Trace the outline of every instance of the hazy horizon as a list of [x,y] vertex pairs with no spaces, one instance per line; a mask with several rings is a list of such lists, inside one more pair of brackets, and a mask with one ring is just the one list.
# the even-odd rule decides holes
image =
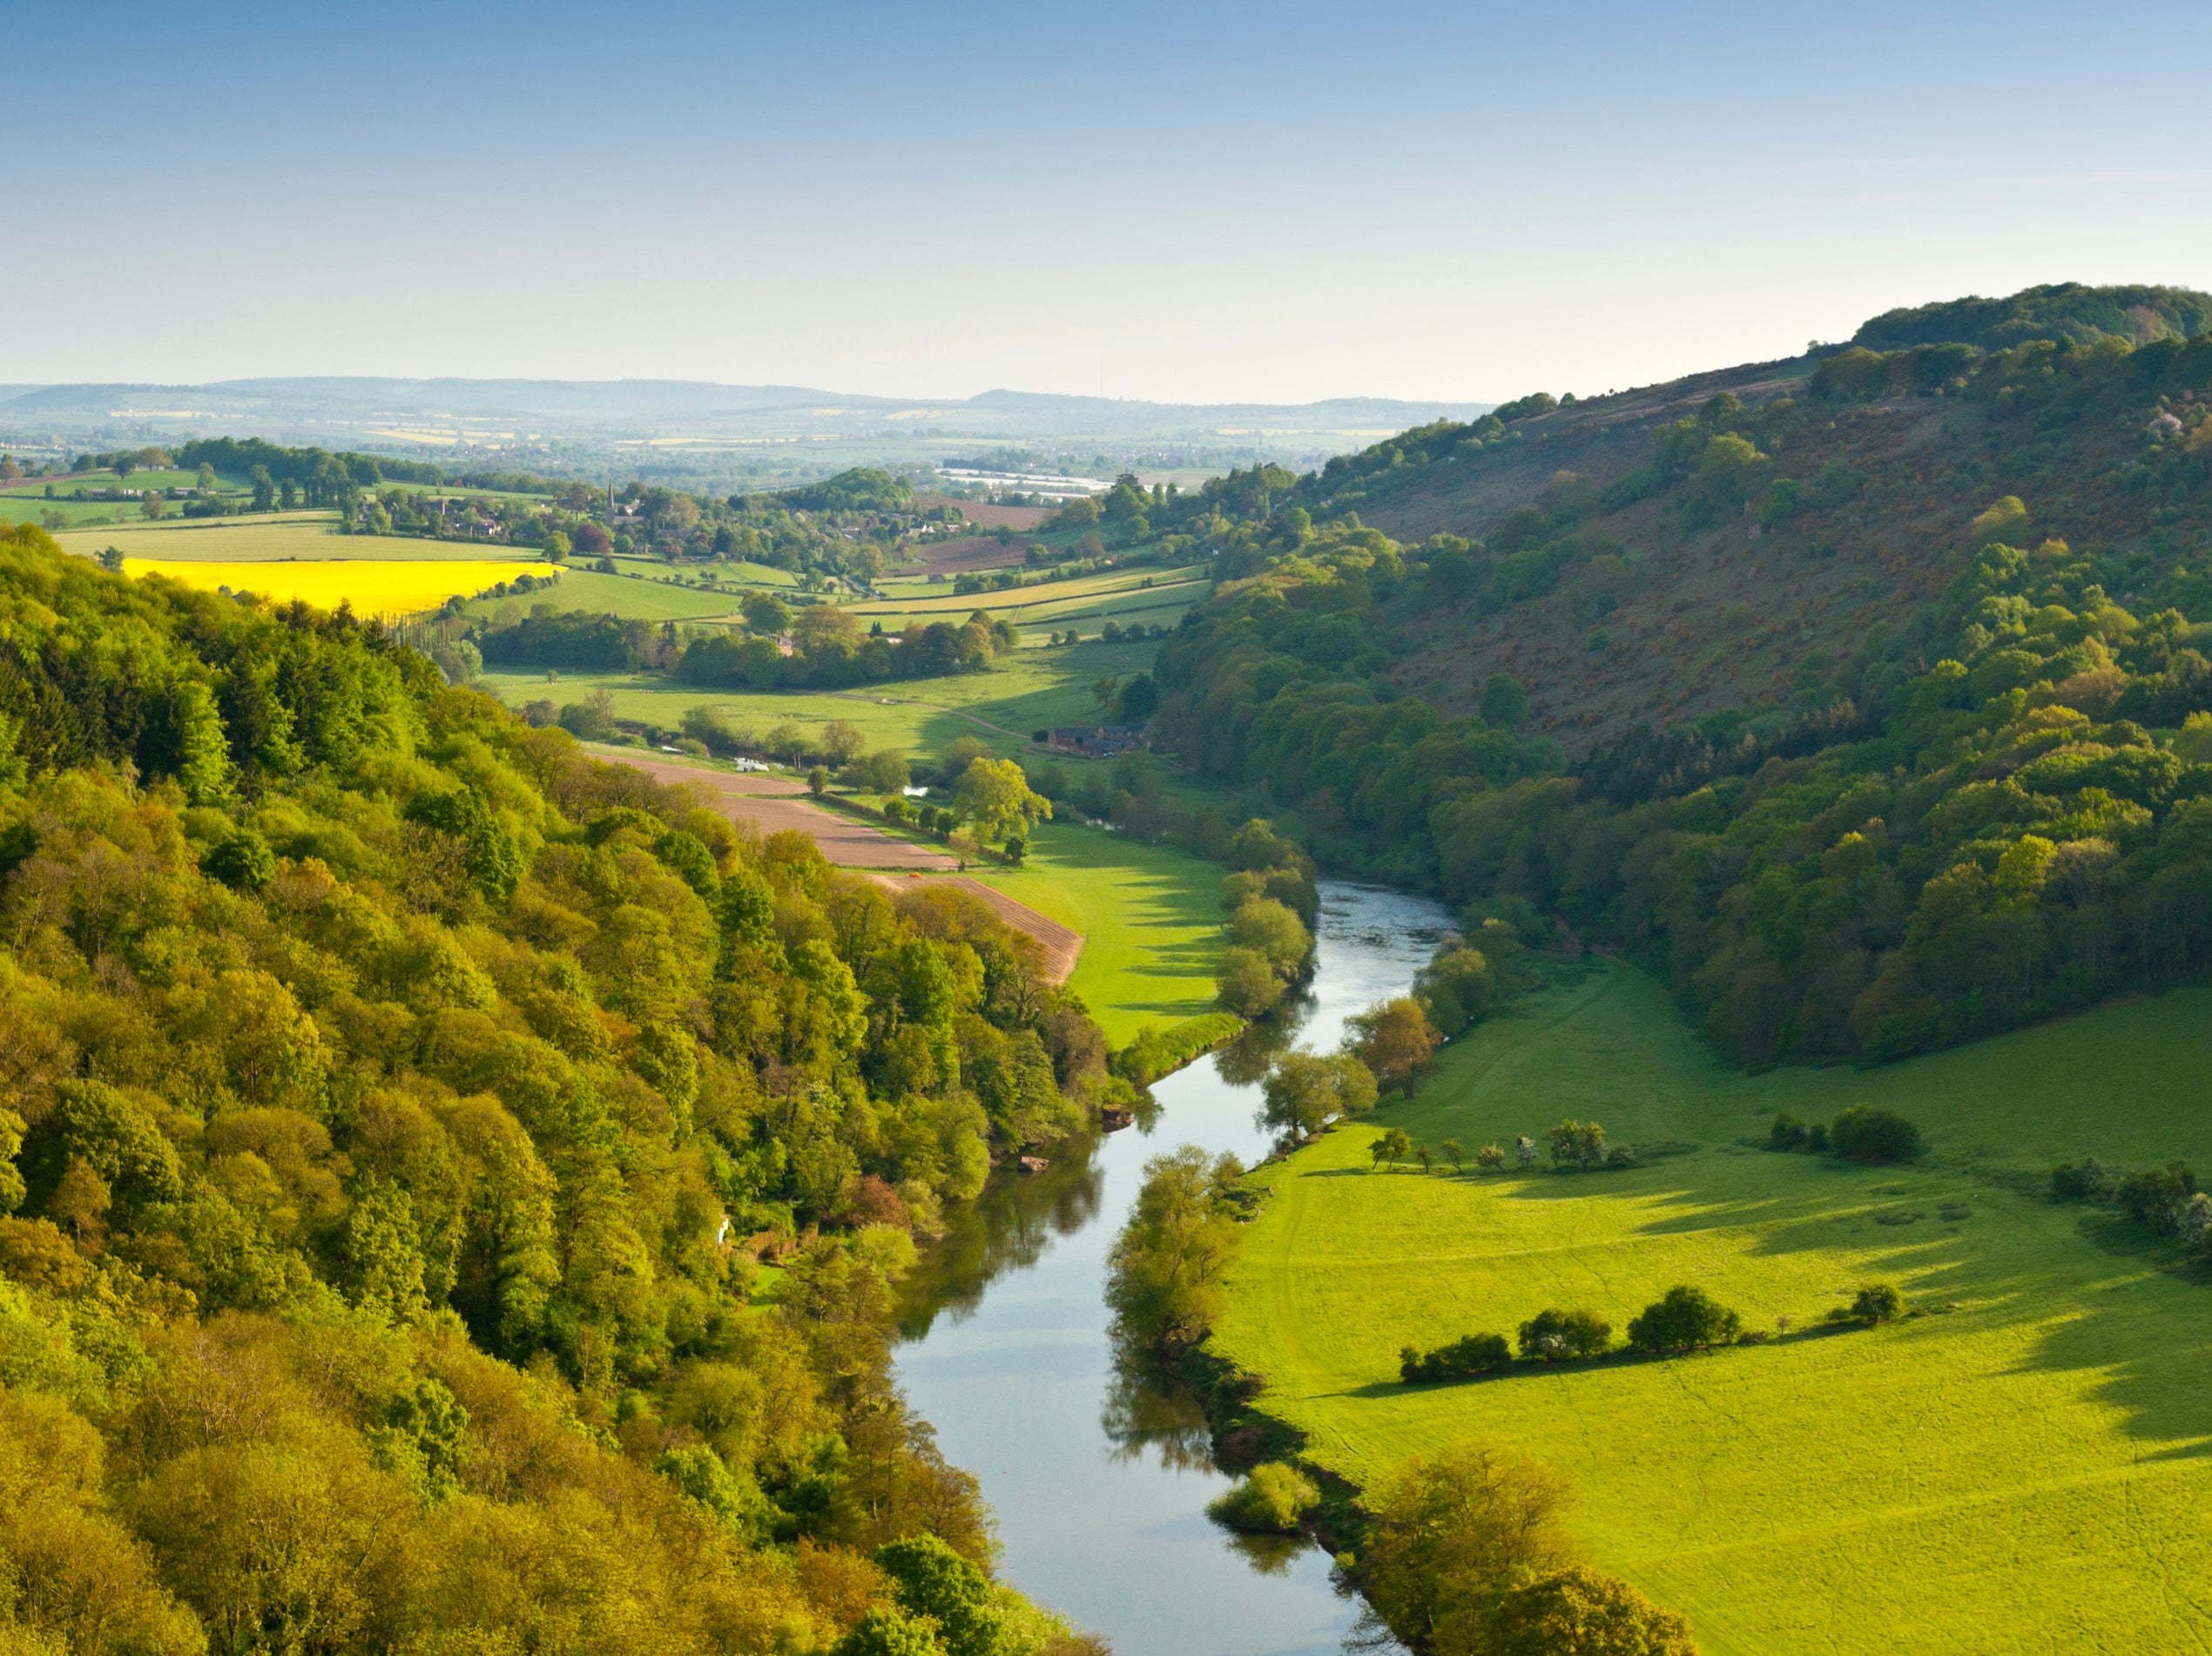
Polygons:
[[2068,13],[2052,7],[1880,5],[1808,17],[1712,4],[1658,17],[1617,4],[1523,10],[1416,6],[1356,18],[1313,7],[1119,8],[1076,17],[1005,7],[376,7],[336,17],[231,3],[180,17],[129,4],[91,24],[48,10],[14,24],[15,60],[57,71],[19,81],[15,170],[26,183],[0,382],[185,383],[283,375],[698,381],[953,399],[995,389],[1159,402],[1298,403],[1343,396],[1487,402],[1539,389],[1588,394],[1799,351],[1892,307],[2063,280],[2212,284],[2212,181],[2156,112],[2187,107],[2212,16],[2169,3],[2131,13],[2128,73],[2085,83]]

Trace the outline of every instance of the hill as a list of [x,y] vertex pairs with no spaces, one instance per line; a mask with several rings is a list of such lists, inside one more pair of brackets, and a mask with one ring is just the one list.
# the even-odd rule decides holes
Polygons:
[[873,1562],[894,1541],[1004,1621],[1004,1650],[1035,1656],[1065,1629],[986,1577],[995,1547],[973,1478],[946,1463],[899,1395],[888,1362],[890,1289],[944,1214],[1019,1147],[1089,1132],[1106,1096],[1103,1035],[1025,937],[973,896],[884,888],[827,867],[810,838],[743,833],[693,793],[588,758],[562,729],[535,729],[352,615],[125,579],[19,526],[0,531],[0,1639],[8,1650],[199,1656],[220,1649],[409,1650],[518,1643],[638,1653],[826,1650],[868,1612],[905,1626],[895,1576]]
[[1723,1046],[1743,1060],[1899,1055],[1979,1036],[2196,969],[2212,949],[2212,334],[2187,340],[2034,341],[1996,353],[1955,342],[1757,364],[1602,399],[1520,398],[1477,422],[1420,427],[1302,477],[1262,466],[1177,497],[1120,486],[1097,507],[1109,539],[1212,551],[1217,594],[1188,613],[1158,655],[1159,733],[1203,776],[1270,796],[1325,861],[1500,911],[1517,904],[1640,953]]

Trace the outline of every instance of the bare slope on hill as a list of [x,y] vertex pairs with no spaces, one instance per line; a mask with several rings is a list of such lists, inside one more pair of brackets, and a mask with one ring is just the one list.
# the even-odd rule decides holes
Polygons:
[[1723,709],[1784,702],[1865,645],[1876,625],[1897,626],[1946,585],[1968,555],[1963,528],[2004,486],[1983,479],[1974,463],[1985,417],[1975,404],[1922,395],[1839,409],[1805,402],[1811,358],[1713,374],[1562,409],[1521,422],[1514,452],[1478,466],[1439,463],[1360,508],[1363,519],[1405,543],[1440,532],[1487,540],[1518,510],[1553,508],[1569,491],[1603,490],[1645,464],[1656,433],[1726,392],[1754,409],[1789,399],[1809,416],[1770,455],[1776,471],[1822,498],[1822,505],[1773,529],[1750,514],[1689,528],[1676,501],[1651,498],[1584,519],[1576,531],[1582,554],[1551,591],[1502,609],[1440,612],[1415,630],[1421,647],[1395,665],[1392,680],[1453,714],[1469,712],[1488,674],[1511,673],[1530,694],[1532,726],[1580,750],[1617,736],[1636,722],[1666,725]]

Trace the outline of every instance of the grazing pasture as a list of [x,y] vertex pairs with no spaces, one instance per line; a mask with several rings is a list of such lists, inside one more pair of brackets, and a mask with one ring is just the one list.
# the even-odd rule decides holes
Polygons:
[[972,877],[1035,909],[1086,939],[1070,983],[1116,1046],[1125,1045],[1147,1026],[1164,1027],[1215,1010],[1214,967],[1222,947],[1221,865],[1076,823],[1041,822],[1033,832],[1029,858],[1021,869],[985,868]]
[[[1759,1653],[2194,1649],[2212,1621],[2212,1537],[2197,1517],[2212,1496],[2211,1281],[2179,1248],[2104,1208],[2054,1203],[2046,1193],[2052,1162],[2087,1153],[2123,1168],[2212,1159],[2212,990],[2194,987],[1883,1070],[1780,1071],[1753,1078],[1718,1068],[1649,978],[1619,965],[1538,997],[1447,1049],[1418,1095],[1258,1173],[1271,1197],[1247,1239],[1214,1348],[1267,1382],[1261,1406],[1305,1431],[1312,1459],[1363,1484],[1413,1452],[1465,1438],[1514,1445],[1568,1471],[1581,1490],[1573,1525],[1595,1561],[1689,1617],[1708,1656]],[[1770,1342],[1664,1362],[1617,1359],[1433,1387],[1399,1383],[1399,1349],[1516,1327],[1546,1308],[1595,1310],[1615,1329],[1677,1282],[1705,1288]],[[1871,1167],[1758,1148],[1777,1110],[1822,1121],[1859,1102],[1897,1110],[1923,1128],[1928,1150],[1911,1166]],[[1569,1117],[1642,1151],[1635,1169],[1568,1174],[1519,1171],[1511,1147]],[[1420,1142],[1507,1148],[1500,1174],[1372,1171],[1368,1146],[1393,1125]],[[1902,1288],[1908,1318],[1883,1328],[1828,1332],[1820,1319],[1874,1281]]]
[[514,564],[536,559],[535,550],[387,537],[350,536],[340,532],[334,511],[313,510],[207,519],[168,519],[151,524],[135,521],[104,527],[57,532],[56,537],[65,551],[89,556],[112,545],[131,558],[157,562],[253,563],[300,561],[506,563],[511,575]]

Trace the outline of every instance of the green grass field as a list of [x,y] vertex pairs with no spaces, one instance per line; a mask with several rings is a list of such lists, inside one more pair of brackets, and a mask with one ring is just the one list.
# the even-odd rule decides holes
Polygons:
[[1006,754],[1035,753],[1028,736],[1037,727],[1098,721],[1101,715],[1089,686],[1109,673],[1125,677],[1149,668],[1157,646],[1152,644],[1106,646],[1095,643],[1068,649],[1026,648],[1001,657],[991,672],[864,686],[846,692],[748,693],[700,689],[658,674],[563,674],[550,683],[543,673],[487,673],[480,682],[514,707],[542,696],[560,703],[580,701],[592,690],[605,687],[614,697],[616,715],[675,728],[689,706],[711,705],[740,728],[761,732],[786,720],[806,727],[845,719],[862,729],[872,749],[895,747],[913,756],[934,755],[956,738],[972,735]]
[[1030,859],[1022,869],[987,869],[974,877],[1084,935],[1086,941],[1071,981],[1116,1047],[1125,1045],[1148,1025],[1167,1026],[1214,1010],[1213,970],[1222,946],[1221,866],[1088,827],[1045,822],[1034,830]]
[[108,527],[57,531],[57,538],[65,550],[83,556],[114,545],[130,558],[164,562],[244,563],[283,561],[456,562],[535,562],[535,549],[481,543],[445,542],[401,537],[347,536],[337,531],[335,513],[317,510],[189,520],[173,518],[155,523],[136,520]]
[[954,597],[944,588],[914,581],[882,583],[885,598],[853,605],[856,616],[894,630],[908,623],[962,618],[978,609],[995,618],[1004,616],[1028,629],[1059,630],[1071,625],[1094,630],[1106,620],[1172,625],[1188,607],[1209,595],[1211,583],[1197,569],[1185,570],[1115,571],[1021,589]]
[[[136,525],[145,522],[139,501],[79,501],[69,497],[77,490],[106,490],[121,485],[134,490],[196,487],[198,472],[172,470],[133,472],[127,479],[118,480],[111,471],[77,474],[65,478],[29,478],[0,486],[0,523],[44,524],[49,515],[59,515],[66,526],[102,524]],[[219,480],[224,493],[240,493],[239,479],[224,477]],[[181,511],[183,502],[168,502],[165,506],[172,520]],[[45,490],[50,484],[57,490],[55,498],[46,498]]]
[[[2054,1205],[2040,1189],[2053,1160],[2087,1153],[2127,1167],[2212,1157],[2212,991],[2195,987],[1882,1071],[1785,1071],[1750,1078],[1716,1067],[1649,978],[1619,965],[1534,1000],[1449,1050],[1416,1098],[1379,1113],[1420,1141],[1510,1144],[1568,1117],[1601,1120],[1613,1141],[1696,1146],[1621,1173],[1441,1177],[1367,1172],[1374,1126],[1347,1127],[1258,1175],[1273,1193],[1247,1239],[1216,1348],[1269,1382],[1261,1405],[1308,1432],[1311,1457],[1364,1484],[1413,1452],[1464,1438],[1516,1446],[1568,1471],[1581,1491],[1574,1526],[1594,1560],[1688,1615],[1708,1656],[1977,1652],[2118,1653],[2200,1648],[2212,1627],[2212,1535],[2197,1516],[2212,1493],[2212,1395],[2202,1376],[2212,1328],[2212,1281],[2107,1210]],[[1675,1282],[1699,1284],[1770,1333],[1787,1316],[1793,1331],[1764,1347],[1411,1389],[1396,1383],[1397,1350],[1482,1330],[1507,1333],[1545,1306],[1592,1308],[1616,1328]],[[1898,1109],[1928,1134],[1928,1154],[1912,1168],[1865,1168],[1753,1148],[1778,1109],[1819,1119],[1858,1101]],[[1873,1280],[1895,1281],[1922,1315],[1878,1331],[1804,1332]]]
[[488,618],[496,615],[503,603],[513,602],[525,611],[537,604],[550,604],[556,610],[610,613],[628,619],[662,620],[693,620],[729,616],[736,610],[737,598],[726,591],[719,593],[675,585],[604,574],[571,564],[554,589],[512,599],[481,599],[468,606],[467,613]]

